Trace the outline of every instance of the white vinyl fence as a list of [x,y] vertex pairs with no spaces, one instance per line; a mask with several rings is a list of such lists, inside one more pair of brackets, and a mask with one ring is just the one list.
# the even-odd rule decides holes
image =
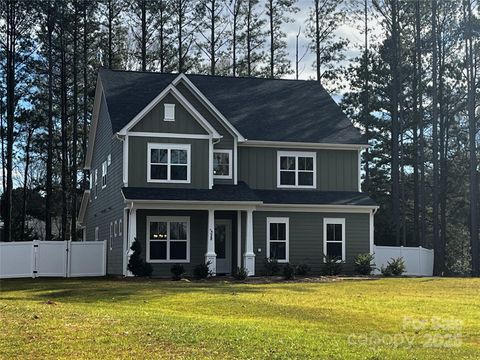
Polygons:
[[[399,246],[401,247],[389,246],[378,246],[374,246],[375,263],[377,268],[380,269],[382,265],[385,267],[392,258],[397,258],[401,257],[404,259],[406,266],[406,270],[405,275],[422,276],[433,276],[433,269],[434,251],[430,249],[426,249],[421,247],[407,247]],[[380,273],[380,270],[375,270],[375,273]]]
[[16,242],[0,243],[0,278],[41,277],[69,277],[102,276],[106,275],[106,241],[84,242],[60,241],[30,241],[28,242]]

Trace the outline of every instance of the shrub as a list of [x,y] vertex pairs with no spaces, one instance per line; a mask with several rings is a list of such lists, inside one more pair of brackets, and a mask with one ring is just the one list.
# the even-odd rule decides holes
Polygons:
[[180,280],[185,272],[183,265],[179,264],[174,264],[171,268],[171,272],[173,276],[172,275],[173,280]]
[[264,263],[265,274],[268,276],[276,275],[280,271],[280,267],[277,260],[273,258],[265,258]]
[[245,280],[248,276],[248,270],[242,267],[236,267],[233,272],[232,275],[234,279],[239,280]]
[[195,267],[193,271],[194,278],[198,280],[202,279],[206,279],[207,277],[212,276],[209,266],[211,264],[209,260],[207,263],[200,264],[196,266]]
[[355,273],[362,275],[370,275],[373,269],[375,268],[375,264],[371,263],[374,261],[374,255],[369,253],[363,253],[357,255],[354,260],[354,269]]
[[391,261],[387,262],[387,266],[385,267],[382,266],[380,270],[381,270],[382,275],[387,276],[398,276],[402,275],[405,271],[406,269],[405,262],[403,258],[404,257],[400,257],[395,259],[391,257]]
[[306,264],[300,264],[296,266],[295,270],[295,274],[300,276],[304,276],[309,274],[311,270],[310,266]]
[[324,257],[324,263],[322,269],[322,274],[325,275],[337,275],[341,273],[342,269],[342,263],[341,259],[337,257],[325,256]]
[[142,277],[151,275],[153,270],[151,264],[145,262],[141,256],[142,251],[140,242],[136,238],[130,249],[134,252],[130,256],[129,262],[127,268],[134,276],[138,276]]
[[286,281],[287,280],[293,280],[295,277],[295,267],[292,266],[288,263],[286,263],[283,268],[283,275]]

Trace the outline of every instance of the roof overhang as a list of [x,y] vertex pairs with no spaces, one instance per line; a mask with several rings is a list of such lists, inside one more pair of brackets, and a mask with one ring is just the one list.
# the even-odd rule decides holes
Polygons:
[[296,142],[267,141],[259,140],[247,140],[237,146],[250,147],[266,147],[277,148],[281,147],[284,148],[307,149],[318,149],[341,150],[362,150],[367,148],[370,146],[367,144],[347,144],[325,143],[318,143]]

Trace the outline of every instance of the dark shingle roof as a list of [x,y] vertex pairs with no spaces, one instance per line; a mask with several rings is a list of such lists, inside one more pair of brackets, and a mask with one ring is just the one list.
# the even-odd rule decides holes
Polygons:
[[223,185],[217,184],[211,189],[154,188],[124,187],[122,191],[126,200],[146,200],[211,201],[262,202],[265,204],[299,204],[322,205],[340,205],[373,206],[377,204],[366,194],[357,192],[331,191],[291,190],[251,190],[248,185],[243,182],[239,182],[238,185]]
[[[366,140],[352,124],[324,88],[317,81],[290,80],[194,75],[187,75],[188,79],[196,86],[243,136],[250,140],[325,143],[348,144],[367,144]],[[175,74],[101,70],[99,74],[101,79],[114,132],[118,131],[131,120],[167,86],[179,75]]]

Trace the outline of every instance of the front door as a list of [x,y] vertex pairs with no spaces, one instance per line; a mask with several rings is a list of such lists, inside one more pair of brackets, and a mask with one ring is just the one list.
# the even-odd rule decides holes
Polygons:
[[217,274],[225,274],[231,272],[232,264],[232,221],[224,219],[215,220],[215,241],[216,263],[216,268]]

